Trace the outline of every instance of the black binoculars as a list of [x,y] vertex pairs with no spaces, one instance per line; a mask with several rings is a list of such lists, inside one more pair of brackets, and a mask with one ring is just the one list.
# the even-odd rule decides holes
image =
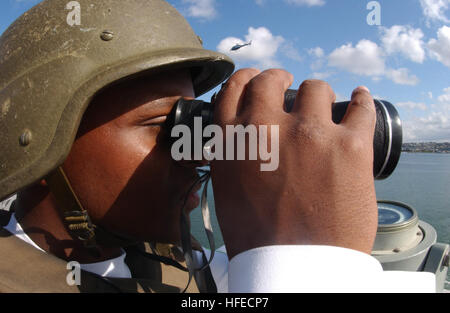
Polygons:
[[[390,176],[396,168],[401,154],[403,137],[402,132],[402,122],[396,109],[390,102],[382,100],[374,100],[377,118],[373,144],[374,152],[374,165],[373,170],[374,178],[378,180],[384,179]],[[180,99],[176,104],[167,119],[166,125],[169,130],[178,125],[185,125],[191,129],[192,133],[194,132],[194,118],[201,117],[203,129],[213,123],[214,107],[214,99],[211,103],[199,100],[190,100]],[[334,103],[332,107],[332,116],[334,123],[339,124],[345,115],[350,101]],[[288,90],[285,95],[285,109],[288,113],[293,106],[297,94],[297,90]]]

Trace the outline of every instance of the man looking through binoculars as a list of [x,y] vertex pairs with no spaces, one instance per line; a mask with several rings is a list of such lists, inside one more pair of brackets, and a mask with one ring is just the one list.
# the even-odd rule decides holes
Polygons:
[[[171,145],[163,125],[176,102],[181,98],[193,99],[221,83],[233,73],[234,65],[226,56],[203,49],[197,37],[178,13],[163,0],[133,0],[79,1],[82,8],[90,8],[83,16],[83,23],[100,32],[108,28],[113,30],[107,38],[96,31],[81,32],[64,24],[64,0],[45,0],[21,17],[3,35],[0,41],[0,103],[10,103],[1,118],[1,151],[0,199],[18,192],[13,214],[7,218],[1,240],[1,257],[15,260],[14,266],[0,261],[1,291],[141,291],[174,292],[184,290],[189,279],[179,247],[181,241],[180,216],[184,208],[188,213],[199,205],[198,186],[190,188],[199,179],[196,168],[205,165],[205,161],[187,162],[174,160],[171,155]],[[213,161],[211,167],[217,213],[228,255],[217,255],[209,267],[197,272],[187,291],[213,292],[381,291],[387,286],[396,290],[434,290],[434,276],[429,273],[387,273],[370,254],[377,230],[377,208],[373,177],[373,136],[376,118],[373,99],[365,86],[355,89],[346,115],[339,126],[332,121],[330,108],[336,97],[330,86],[323,81],[309,80],[301,84],[292,112],[283,111],[284,94],[294,79],[287,71],[274,69],[262,72],[254,69],[242,69],[230,77],[216,99],[215,121],[216,125],[279,125],[279,168],[272,172],[262,172],[259,160]],[[80,287],[66,286],[67,261],[79,261],[83,270]],[[194,242],[193,246],[196,268],[204,264],[208,255]],[[35,36],[43,26],[56,30],[46,36]]]

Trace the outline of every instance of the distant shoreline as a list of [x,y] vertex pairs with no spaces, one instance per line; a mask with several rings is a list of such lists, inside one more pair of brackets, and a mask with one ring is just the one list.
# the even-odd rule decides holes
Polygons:
[[402,150],[402,153],[421,153],[438,154],[450,154],[450,152],[446,151],[414,151]]
[[404,143],[402,146],[402,152],[415,153],[443,153],[445,154],[450,153],[450,142],[444,142],[440,143],[434,142],[423,142],[419,143]]

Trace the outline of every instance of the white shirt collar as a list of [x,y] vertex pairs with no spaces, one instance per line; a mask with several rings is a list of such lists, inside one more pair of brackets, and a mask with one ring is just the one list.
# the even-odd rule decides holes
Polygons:
[[[93,273],[99,275],[103,277],[126,278],[131,278],[131,273],[128,267],[125,262],[126,253],[123,251],[122,255],[116,258],[96,263],[80,264],[82,270]],[[8,225],[4,227],[4,228],[18,238],[31,245],[41,251],[46,252],[42,249],[35,243],[32,240],[23,230],[21,226],[17,221],[13,212],[10,220]]]

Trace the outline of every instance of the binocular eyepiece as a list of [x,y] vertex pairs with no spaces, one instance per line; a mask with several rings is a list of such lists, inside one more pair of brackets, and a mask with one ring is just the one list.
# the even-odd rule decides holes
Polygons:
[[[373,144],[374,152],[374,162],[373,173],[375,179],[380,180],[387,178],[393,173],[398,163],[401,154],[403,137],[402,132],[402,124],[398,112],[390,102],[382,100],[374,100],[376,108],[376,125]],[[210,103],[199,100],[190,100],[180,99],[176,104],[167,119],[166,125],[169,130],[178,125],[185,125],[194,131],[194,120],[197,116],[202,118],[202,125],[203,129],[213,123],[214,107],[214,101]],[[334,103],[332,107],[332,118],[335,124],[339,124],[345,115],[350,101]],[[288,90],[285,95],[285,109],[288,113],[293,106],[297,94],[297,90]]]

